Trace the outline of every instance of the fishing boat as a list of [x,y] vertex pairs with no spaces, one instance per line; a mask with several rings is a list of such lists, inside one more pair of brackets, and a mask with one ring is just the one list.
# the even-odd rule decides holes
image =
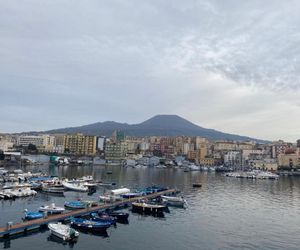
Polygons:
[[132,205],[132,210],[133,212],[146,213],[154,214],[158,213],[162,213],[166,210],[167,206],[166,205],[162,205],[152,204],[144,202],[133,202]]
[[25,221],[26,220],[32,220],[39,219],[44,217],[44,213],[40,212],[38,212],[28,211],[26,208],[24,211],[25,218],[24,216]]
[[79,230],[88,231],[104,231],[108,228],[109,228],[111,224],[107,222],[103,222],[90,220],[82,218],[72,218],[71,221],[71,227],[81,229]]
[[52,234],[64,240],[65,241],[71,240],[78,237],[79,236],[79,232],[70,227],[70,226],[62,224],[63,223],[50,223],[49,222],[48,227],[51,233]]
[[161,197],[163,201],[164,202],[168,204],[166,205],[174,206],[183,207],[188,204],[187,203],[186,201],[183,197],[167,196],[162,195]]
[[86,208],[90,205],[88,203],[80,201],[71,201],[67,202],[67,200],[64,205],[65,207],[66,208],[71,210],[82,209]]
[[49,205],[44,205],[39,208],[39,211],[42,212],[46,212],[50,214],[57,214],[62,213],[66,210],[62,207],[58,207],[54,204],[56,203],[53,203]]
[[120,212],[112,211],[108,211],[107,214],[112,217],[116,218],[118,221],[127,220],[129,216],[129,213]]
[[91,218],[93,221],[106,222],[110,223],[111,225],[115,225],[117,221],[118,220],[114,217],[112,217],[105,213],[91,213]]
[[86,192],[88,191],[88,187],[87,187],[80,183],[72,183],[65,181],[63,182],[62,183],[62,184],[66,189],[79,192]]

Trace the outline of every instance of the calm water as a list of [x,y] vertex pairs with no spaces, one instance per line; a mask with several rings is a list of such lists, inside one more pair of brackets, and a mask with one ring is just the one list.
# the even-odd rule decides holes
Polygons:
[[[130,213],[130,219],[128,225],[118,224],[116,228],[109,228],[107,237],[81,233],[76,244],[63,244],[48,236],[50,231],[38,232],[29,236],[0,242],[2,248],[21,249],[90,249],[122,249],[126,250],[179,249],[300,249],[300,178],[282,177],[278,181],[260,180],[248,180],[227,178],[215,173],[205,173],[195,172],[185,173],[181,170],[170,170],[146,168],[142,169],[97,166],[91,167],[52,167],[44,166],[44,170],[60,176],[73,177],[85,175],[92,175],[97,179],[109,182],[116,182],[119,186],[138,187],[153,184],[161,184],[181,189],[189,204],[188,209],[173,209],[163,218],[156,218],[149,216],[143,216]],[[100,188],[95,195],[89,196],[80,193],[66,192],[65,198],[39,194],[35,197],[13,201],[0,201],[0,207],[1,213],[0,222],[2,226],[8,221],[21,221],[22,211],[26,208],[34,210],[43,204],[54,202],[59,205],[63,205],[64,201],[79,198],[97,199],[98,195],[105,191]],[[200,181],[204,186],[200,189],[191,189],[191,183]],[[113,170],[113,175],[107,175],[106,170]],[[26,169],[32,170],[33,166]]]

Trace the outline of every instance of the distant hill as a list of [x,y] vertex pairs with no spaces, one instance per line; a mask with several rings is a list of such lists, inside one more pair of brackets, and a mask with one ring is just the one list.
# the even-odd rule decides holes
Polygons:
[[192,123],[189,121],[176,115],[157,115],[139,124],[135,124],[119,123],[111,121],[101,122],[91,124],[77,127],[73,127],[50,130],[44,133],[81,133],[85,134],[94,135],[111,136],[114,130],[120,130],[124,131],[126,135],[131,136],[183,136],[181,135],[190,136],[199,136],[204,137],[211,140],[234,140],[238,141],[253,140],[264,142],[263,140],[256,139],[245,136],[230,134],[211,129],[204,128]]

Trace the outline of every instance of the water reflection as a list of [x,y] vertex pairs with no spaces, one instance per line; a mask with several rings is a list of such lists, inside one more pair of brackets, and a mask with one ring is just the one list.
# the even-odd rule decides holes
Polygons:
[[56,236],[51,234],[51,236],[50,234],[47,238],[47,241],[55,242],[55,243],[63,245],[68,245],[70,249],[71,248],[74,248],[74,246],[77,242],[77,239],[76,238],[69,241],[65,241],[62,239]]

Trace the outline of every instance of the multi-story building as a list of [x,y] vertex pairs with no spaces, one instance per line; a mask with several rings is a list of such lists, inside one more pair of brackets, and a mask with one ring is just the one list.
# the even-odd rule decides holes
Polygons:
[[64,145],[65,153],[69,153],[79,155],[95,155],[96,153],[96,136],[92,136],[80,134],[75,134],[71,135],[65,135],[64,140]]
[[199,162],[200,165],[211,166],[215,166],[217,162],[217,160],[213,158],[202,158],[204,159],[200,159]]
[[281,154],[285,154],[285,153],[288,149],[293,148],[293,145],[290,143],[285,142],[281,140],[278,141],[274,142],[273,142],[271,146],[271,154],[272,158],[276,158]]
[[13,143],[7,140],[0,140],[0,150],[4,152],[7,151],[11,151],[13,148]]
[[105,159],[111,161],[119,161],[125,159],[127,154],[128,148],[128,146],[126,142],[121,142],[117,143],[110,143],[106,144],[105,151]]
[[241,166],[242,161],[241,156],[241,152],[239,151],[231,151],[227,152],[224,156],[224,163],[226,166],[230,166],[237,167]]
[[149,150],[150,146],[151,145],[147,142],[141,142],[139,145],[139,147],[140,151],[144,152],[148,150]]
[[250,160],[249,164],[252,168],[265,170],[272,171],[276,171],[278,169],[278,165],[276,161],[277,160],[272,159],[268,158],[270,159],[251,160]]
[[278,157],[278,166],[284,168],[300,168],[300,155],[297,153],[294,153],[290,154],[279,154]]
[[97,140],[97,150],[102,151],[104,151],[106,139],[105,137],[101,136],[102,137],[98,137]]
[[18,137],[17,141],[17,145],[22,146],[28,147],[31,144],[36,146],[37,147],[43,147],[44,141],[44,140],[43,136],[31,135],[22,135]]
[[55,136],[51,135],[42,135],[43,139],[43,146],[42,151],[47,152],[52,152],[54,151],[55,143]]
[[65,152],[64,147],[64,140],[65,134],[54,134],[55,140],[53,151],[53,152],[58,153],[63,153]]
[[194,144],[190,143],[185,143],[184,142],[182,151],[184,155],[187,155],[189,151],[193,151],[194,149]]

